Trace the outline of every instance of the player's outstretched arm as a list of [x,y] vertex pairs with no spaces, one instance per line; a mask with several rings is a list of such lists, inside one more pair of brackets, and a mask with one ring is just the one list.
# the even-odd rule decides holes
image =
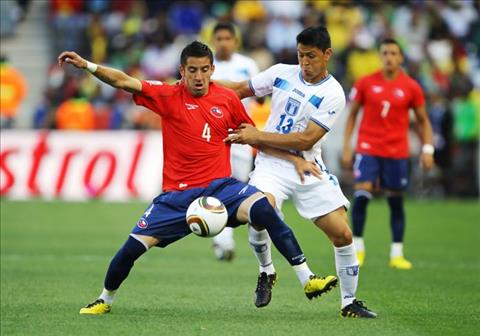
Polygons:
[[241,124],[238,129],[229,135],[224,141],[233,143],[246,144],[257,146],[269,146],[282,149],[291,149],[301,151],[311,149],[315,143],[321,139],[326,134],[326,130],[311,120],[303,132],[294,132],[286,134],[280,134],[260,131],[250,124]]
[[254,92],[251,89],[248,83],[248,81],[236,82],[229,81],[223,80],[214,80],[214,82],[221,86],[226,87],[233,90],[237,95],[240,99],[242,99],[248,97],[254,96]]
[[353,134],[354,129],[357,116],[361,105],[357,102],[353,101],[351,105],[350,112],[347,119],[344,133],[342,154],[341,161],[343,167],[347,169],[351,169],[353,162],[353,150],[351,145],[351,141]]
[[119,70],[96,64],[89,62],[73,51],[64,51],[58,57],[58,63],[60,67],[65,63],[70,64],[80,69],[86,70],[102,81],[116,88],[122,89],[132,93],[140,93],[142,89],[141,81]]

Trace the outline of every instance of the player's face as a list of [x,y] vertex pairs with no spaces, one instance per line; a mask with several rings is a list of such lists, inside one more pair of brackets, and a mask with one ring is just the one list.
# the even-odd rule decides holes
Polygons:
[[180,72],[189,92],[194,96],[203,96],[208,93],[211,75],[213,74],[214,69],[214,65],[210,61],[209,57],[205,56],[206,57],[188,57],[185,66],[180,66]]
[[400,48],[395,44],[391,43],[389,44],[382,44],[380,48],[380,55],[381,61],[383,65],[384,70],[389,72],[393,72],[399,69],[403,61],[403,57],[401,53]]
[[328,61],[332,53],[332,49],[330,48],[326,49],[324,52],[316,46],[312,46],[306,45],[299,43],[297,46],[297,51],[298,61],[302,71],[302,75],[305,81],[311,83],[315,83],[321,80],[327,73],[327,67]]
[[221,60],[228,60],[234,52],[236,48],[237,41],[235,35],[230,32],[229,30],[225,29],[219,29],[213,37],[213,41],[214,47],[216,53],[216,57]]

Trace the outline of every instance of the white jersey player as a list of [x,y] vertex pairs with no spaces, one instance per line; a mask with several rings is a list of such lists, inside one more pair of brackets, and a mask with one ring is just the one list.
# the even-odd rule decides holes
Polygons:
[[[355,294],[357,288],[359,267],[346,212],[349,203],[341,191],[337,178],[328,171],[321,157],[321,143],[323,138],[333,125],[338,116],[345,109],[345,96],[342,87],[326,69],[332,52],[329,32],[323,27],[310,27],[301,32],[297,37],[297,49],[299,65],[290,65],[278,64],[255,76],[249,81],[237,83],[221,83],[235,90],[241,98],[254,95],[262,96],[272,93],[272,106],[270,115],[264,132],[258,130],[252,126],[244,125],[227,139],[233,143],[243,143],[261,147],[268,146],[290,150],[300,157],[316,162],[323,174],[322,180],[310,175],[300,179],[297,173],[298,169],[295,161],[289,162],[264,153],[258,153],[250,182],[264,192],[273,194],[280,210],[284,200],[291,198],[301,216],[312,220],[318,227],[326,233],[334,246],[336,269],[340,280],[341,300],[341,316],[374,318],[377,314],[371,311],[360,301],[356,300]],[[271,290],[277,278],[271,257],[269,238],[265,230],[259,232],[249,226],[249,240],[261,265],[257,285],[255,303],[258,308],[269,304],[271,297]],[[305,279],[311,276],[311,271],[305,269]]]
[[[241,81],[247,80],[258,73],[258,68],[255,62],[250,58],[235,52],[237,46],[237,42],[234,25],[228,22],[222,22],[216,24],[213,30],[213,42],[215,51],[214,60],[215,70],[211,79],[218,80]],[[253,152],[252,147],[235,144],[231,148],[231,158],[232,176],[244,182],[248,181],[249,175],[253,167]],[[233,229],[226,227],[221,233],[213,238],[214,253],[219,260],[231,261],[234,256],[234,248],[235,246]],[[248,97],[242,101],[248,113]]]

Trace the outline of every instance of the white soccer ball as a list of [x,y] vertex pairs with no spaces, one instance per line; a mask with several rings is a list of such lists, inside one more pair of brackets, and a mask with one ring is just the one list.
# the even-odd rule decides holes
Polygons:
[[186,221],[191,231],[195,234],[202,237],[213,237],[222,231],[226,225],[228,217],[227,209],[221,201],[214,197],[207,197],[203,196],[196,199],[189,205],[186,215]]

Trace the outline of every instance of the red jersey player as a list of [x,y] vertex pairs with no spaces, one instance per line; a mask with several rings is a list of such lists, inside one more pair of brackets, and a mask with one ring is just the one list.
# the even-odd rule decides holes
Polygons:
[[[227,226],[235,227],[250,221],[252,226],[266,229],[276,247],[294,268],[298,276],[304,276],[298,272],[311,272],[306,263],[305,258],[292,231],[279,217],[264,195],[254,187],[230,177],[230,146],[223,142],[230,128],[234,129],[243,122],[252,123],[239,99],[234,92],[209,82],[214,69],[213,55],[210,49],[202,43],[195,41],[183,48],[180,61],[181,82],[176,86],[158,82],[141,81],[115,69],[90,63],[74,52],[63,52],[58,59],[60,66],[65,62],[90,72],[105,83],[134,93],[134,101],[161,115],[163,119],[163,150],[164,154],[163,193],[156,197],[137,222],[124,245],[120,248],[110,263],[104,282],[104,288],[98,299],[80,310],[80,314],[104,314],[110,311],[116,291],[127,277],[136,260],[153,246],[164,247],[190,234],[185,217],[186,211],[191,202],[201,196],[214,196],[224,203],[229,215]],[[319,296],[336,285],[336,277],[321,278],[312,275],[303,289],[308,298]]]
[[390,256],[390,267],[409,270],[413,265],[403,257],[403,242],[405,227],[405,219],[403,201],[403,193],[408,183],[408,168],[409,148],[408,141],[409,119],[409,110],[413,109],[417,120],[420,136],[423,144],[421,158],[421,163],[424,169],[432,169],[434,148],[432,144],[432,129],[425,108],[425,101],[421,88],[417,82],[406,74],[400,67],[403,60],[403,54],[397,42],[392,39],[386,39],[380,43],[380,55],[383,66],[382,70],[360,79],[354,86],[351,93],[351,110],[346,125],[343,147],[342,164],[347,168],[352,168],[352,156],[351,140],[358,112],[363,106],[363,116],[360,123],[356,148],[355,161],[353,165],[355,181],[355,190],[352,211],[353,237],[360,265],[365,261],[365,248],[363,240],[363,231],[366,218],[366,208],[376,184],[385,190],[391,214],[390,219],[393,239]]

